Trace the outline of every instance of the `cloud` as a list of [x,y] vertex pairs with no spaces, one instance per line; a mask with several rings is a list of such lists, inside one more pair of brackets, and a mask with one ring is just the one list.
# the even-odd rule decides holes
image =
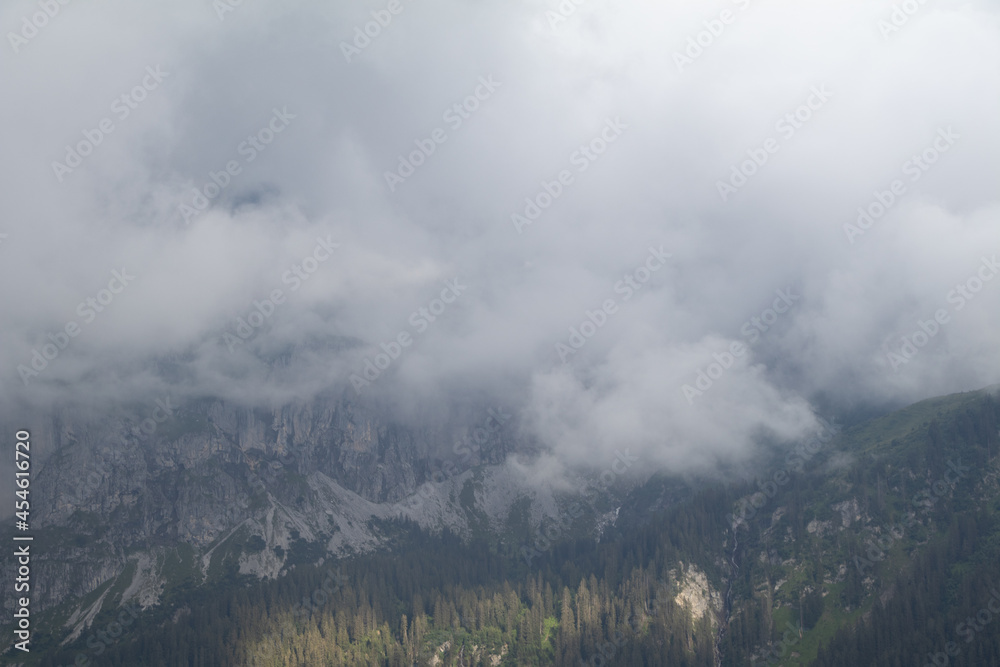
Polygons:
[[[2,403],[35,406],[84,401],[97,409],[137,395],[209,396],[271,406],[331,391],[356,396],[350,380],[404,332],[413,340],[356,399],[386,401],[404,414],[479,399],[518,406],[528,433],[567,462],[601,465],[621,446],[673,470],[702,469],[747,458],[762,439],[793,440],[811,430],[816,396],[838,405],[896,403],[997,382],[1000,284],[988,284],[959,312],[947,295],[1000,247],[996,220],[1000,37],[997,8],[984,1],[928,4],[887,33],[892,9],[858,1],[812,3],[809,8],[741,0],[710,7],[671,2],[587,0],[561,21],[558,3],[403,2],[387,24],[381,6],[239,4],[220,16],[211,3],[182,1],[164,7],[67,4],[15,50],[9,38],[0,81],[12,102],[0,110],[8,138],[0,174],[4,208],[0,249]],[[949,308],[953,320],[906,364],[893,369],[887,354],[939,308]],[[556,346],[610,298],[619,308],[564,365]],[[844,230],[897,179],[906,191],[851,244]],[[747,350],[692,403],[682,391],[735,343]],[[743,325],[767,314],[777,289],[796,289],[802,300],[751,339]],[[671,256],[627,301],[618,283],[641,267],[652,246]],[[915,179],[905,163],[923,155],[943,127],[960,137]],[[0,9],[0,25],[19,35],[39,7],[20,1]],[[88,321],[86,299],[97,299],[123,267],[136,278]],[[238,329],[274,291],[282,298],[245,340]],[[441,291],[456,278],[468,288],[431,320]],[[525,215],[527,198],[540,206],[537,217],[519,232],[511,216]],[[732,180],[735,168],[746,181],[723,201],[717,184]],[[340,245],[323,261],[313,254],[320,238]],[[70,173],[52,166],[75,151],[81,159]],[[610,121],[626,126],[614,140],[602,134]],[[167,73],[153,87],[148,68]],[[79,332],[59,346],[70,322]]]

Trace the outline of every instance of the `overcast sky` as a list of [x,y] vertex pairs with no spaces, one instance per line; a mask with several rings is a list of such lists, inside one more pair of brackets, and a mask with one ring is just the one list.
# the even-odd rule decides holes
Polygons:
[[101,409],[128,401],[209,396],[267,406],[305,399],[325,388],[419,412],[472,398],[518,411],[525,428],[567,462],[609,463],[624,446],[650,464],[694,470],[747,457],[754,438],[794,439],[814,429],[818,406],[899,403],[1000,382],[1000,279],[992,280],[1000,250],[1000,9],[990,0],[939,0],[895,6],[884,0],[665,2],[658,0],[507,2],[408,0],[349,3],[180,0],[168,3],[101,2],[46,5],[18,0],[0,7],[3,156],[0,162],[0,367],[3,403],[10,410],[80,401]]

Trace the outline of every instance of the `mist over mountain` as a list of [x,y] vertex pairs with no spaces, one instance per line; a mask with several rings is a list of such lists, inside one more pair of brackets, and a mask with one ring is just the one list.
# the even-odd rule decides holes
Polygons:
[[[993,341],[1000,295],[977,271],[996,272],[997,14],[988,2],[926,4],[895,31],[886,29],[893,7],[858,2],[813,4],[806,8],[751,2],[695,5],[592,0],[569,9],[529,2],[503,5],[401,2],[388,25],[364,28],[385,8],[298,3],[294,7],[180,2],[156,9],[113,3],[99,10],[67,5],[29,40],[11,40],[1,75],[16,104],[5,105],[3,263],[3,404],[10,420],[27,407],[77,403],[99,412],[129,399],[216,397],[250,406],[283,406],[331,390],[389,403],[398,414],[421,414],[475,394],[523,413],[529,433],[567,461],[600,464],[624,444],[669,469],[703,469],[753,455],[752,432],[787,441],[811,431],[820,393],[838,411],[860,402],[891,405],[995,382],[999,361]],[[359,394],[350,381],[403,333],[413,341]],[[892,367],[911,337],[941,309],[950,317],[917,353]],[[718,379],[700,379],[736,341],[747,346]],[[38,357],[73,322],[78,333],[52,360]],[[14,3],[3,9],[3,24],[17,28],[32,5]],[[866,229],[858,227],[859,207],[877,212],[879,195],[889,210]],[[461,293],[434,304],[451,280]]]
[[[985,0],[845,2],[526,0],[510,3],[394,0],[348,3],[182,0],[161,5],[16,0],[0,7],[3,148],[0,186],[0,433],[31,432],[33,524],[43,533],[36,598],[45,617],[46,660],[82,642],[98,617],[136,603],[151,626],[198,612],[197,597],[251,580],[313,586],[304,569],[379,554],[383,575],[409,582],[389,597],[371,594],[333,656],[311,664],[363,664],[363,640],[379,643],[384,665],[419,662],[469,624],[459,600],[421,586],[435,580],[433,550],[459,540],[454,563],[484,562],[455,586],[513,586],[525,607],[479,598],[475,660],[570,665],[598,636],[572,635],[619,605],[649,604],[655,578],[670,582],[673,601],[630,664],[654,664],[660,641],[684,636],[668,659],[715,665],[760,658],[782,615],[780,577],[793,576],[800,607],[823,615],[822,593],[846,596],[820,626],[832,656],[852,656],[847,627],[886,589],[849,576],[803,546],[841,555],[857,546],[850,526],[896,515],[881,493],[936,479],[949,455],[977,456],[977,500],[994,502],[994,389],[1000,377],[1000,199],[1000,8]],[[849,433],[796,480],[747,539],[724,519],[735,503],[833,431]],[[964,550],[942,537],[941,562],[960,564],[988,552],[991,513],[951,505],[945,514],[921,517],[929,536],[957,531],[984,540]],[[412,547],[423,574],[399,574],[389,554]],[[0,463],[0,494],[17,491],[16,459]],[[228,645],[224,664],[276,657]],[[603,578],[619,557],[644,584]],[[815,531],[846,503],[844,532]],[[928,559],[936,542],[922,533],[905,548]],[[530,581],[532,563],[552,556],[552,571]],[[758,546],[766,567],[736,571]],[[582,554],[579,572],[565,565],[562,549]],[[780,526],[794,554],[768,543]],[[835,478],[852,489],[843,499],[828,489]],[[832,664],[816,642],[807,659]],[[512,646],[526,640],[534,663]]]

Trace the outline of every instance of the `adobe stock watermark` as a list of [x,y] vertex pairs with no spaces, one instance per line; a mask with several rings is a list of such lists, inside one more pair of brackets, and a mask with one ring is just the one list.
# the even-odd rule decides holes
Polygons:
[[[107,460],[113,458],[113,454],[108,446],[101,446],[101,452],[103,459],[96,459],[94,469],[89,471],[86,476],[82,478],[82,484],[76,487],[69,495],[69,499],[79,505],[83,503],[88,497],[99,489],[103,481],[111,475],[111,471],[104,465]],[[139,423],[138,427],[142,440],[150,437],[156,432],[160,425],[173,417],[176,406],[171,404],[171,396],[168,395],[155,400],[153,408],[149,412],[149,416]]]
[[532,545],[521,544],[520,553],[527,566],[531,567],[531,561],[547,552],[561,536],[566,535],[575,520],[580,517],[588,506],[593,508],[599,495],[608,491],[619,476],[624,475],[633,464],[640,459],[631,455],[628,448],[615,451],[616,456],[611,465],[596,478],[581,485],[575,492],[582,497],[582,501],[574,501],[559,516],[554,523],[548,523],[543,529],[541,528]]
[[468,287],[459,283],[459,277],[445,282],[445,287],[438,298],[433,299],[426,307],[420,307],[410,315],[408,322],[414,329],[413,336],[409,331],[403,330],[387,343],[383,342],[380,345],[382,352],[377,353],[373,359],[365,358],[363,371],[351,375],[349,379],[357,395],[380,377],[405,350],[413,344],[415,336],[422,334],[445,312],[449,305],[454,303]]
[[215,11],[220,22],[224,21],[226,17],[226,14],[231,13],[244,4],[244,0],[213,0],[212,7]]
[[899,5],[893,4],[893,10],[888,19],[879,19],[877,26],[884,39],[888,40],[891,35],[897,32],[909,22],[911,18],[917,14],[927,0],[905,0]]
[[[581,667],[603,667],[614,664],[614,660],[625,644],[627,640],[632,641],[643,634],[645,619],[633,611],[625,621],[630,632],[626,634],[619,630],[615,630],[611,641],[603,643],[596,648],[599,652],[580,662]],[[644,611],[654,618],[658,615],[661,604],[668,607],[673,598],[669,584],[660,578],[656,583],[654,596]]]
[[[541,190],[533,197],[526,197],[523,213],[512,213],[511,220],[518,234],[523,233],[523,228],[530,225],[563,194],[565,188],[575,182],[575,177],[569,169],[563,169],[558,172],[552,181],[541,180]],[[576,168],[578,173],[582,173],[606,151],[609,145],[615,142],[629,126],[621,122],[620,116],[613,119],[607,118],[602,131],[587,143],[580,146],[570,155],[569,163]]]
[[[555,345],[555,350],[563,364],[567,363],[569,356],[574,355],[607,323],[609,317],[619,312],[619,306],[613,297],[603,301],[599,309],[584,311],[585,319],[577,326],[570,327],[567,342],[558,341]],[[614,292],[623,295],[623,302],[629,301],[635,292],[639,291],[651,278],[654,273],[664,266],[672,254],[666,253],[661,245],[659,249],[649,246],[647,260],[614,284]]]
[[[93,652],[93,656],[100,656],[118,640],[138,616],[141,610],[137,605],[137,601],[133,599],[123,605],[117,616],[117,620],[112,621],[104,628],[98,630],[90,635],[86,642],[87,647]],[[77,667],[86,667],[93,664],[87,653],[80,651],[75,657],[73,665]]]
[[[782,635],[781,641],[770,645],[763,650],[761,659],[765,661],[764,664],[772,665],[776,664],[785,657],[788,652],[799,642],[803,630],[792,622],[786,622],[785,627],[787,628]],[[751,657],[751,665],[754,667],[759,664],[757,657]],[[788,638],[791,633],[792,639]]]
[[[190,224],[192,220],[209,207],[211,201],[220,195],[232,182],[232,178],[242,173],[243,167],[237,158],[226,161],[224,169],[209,172],[210,181],[206,182],[201,188],[193,188],[193,197],[190,202],[179,205],[179,210],[186,224]],[[276,136],[284,131],[297,116],[288,112],[287,107],[276,108],[272,108],[272,116],[256,133],[250,135],[236,147],[236,153],[243,158],[243,163],[250,164],[275,140]]]
[[307,620],[312,618],[313,614],[317,613],[330,602],[333,595],[347,583],[347,579],[340,569],[339,565],[335,567],[331,564],[321,585],[314,590],[311,595],[302,598],[301,602],[296,603],[292,609],[293,617],[299,620]]
[[[267,485],[263,479],[257,474],[257,461],[252,460],[242,449],[236,449],[235,452],[239,460],[247,465],[247,469],[245,472],[249,486],[260,493],[267,493],[268,489]],[[277,460],[271,460],[268,465],[272,471],[277,471],[283,468],[289,468],[298,463],[297,459],[294,454],[289,451],[277,452]],[[263,466],[258,469],[263,473],[265,470]]]
[[511,419],[511,415],[504,412],[503,408],[489,408],[487,412],[487,416],[482,426],[473,429],[472,434],[464,436],[456,441],[453,446],[453,453],[461,457],[460,466],[465,464],[478,465],[482,460],[481,456],[482,448],[486,443],[490,434],[500,431],[506,422]]
[[840,426],[819,418],[820,430],[807,440],[788,453],[785,460],[785,467],[774,472],[769,479],[757,482],[759,491],[741,498],[734,502],[734,512],[726,517],[734,532],[739,526],[748,526],[748,521],[753,519],[759,511],[767,505],[768,501],[777,495],[779,487],[784,486],[791,479],[790,472],[801,472],[806,464],[828,443],[842,430]]
[[578,7],[584,4],[588,0],[561,0],[555,10],[546,10],[545,17],[548,22],[551,29],[555,33],[559,25],[568,21],[568,19],[576,13]]
[[[845,223],[843,228],[849,243],[854,244],[856,238],[863,235],[892,208],[907,191],[907,184],[901,179],[894,179],[885,190],[876,190],[873,194],[873,201],[866,205],[858,208],[858,217],[855,224]],[[955,143],[961,136],[953,131],[950,125],[946,128],[939,128],[935,138],[921,153],[913,155],[900,166],[903,175],[908,176],[911,183],[917,182]]]
[[342,40],[339,45],[347,63],[351,63],[353,57],[360,55],[372,42],[376,38],[392,23],[394,17],[399,15],[406,8],[399,0],[389,0],[385,8],[371,11],[372,20],[365,23],[361,26],[355,26],[353,33],[353,40],[349,43]]
[[701,396],[734,365],[736,359],[742,357],[750,346],[759,340],[762,332],[766,332],[776,323],[780,316],[788,312],[802,297],[793,293],[792,287],[776,290],[777,298],[772,302],[772,307],[764,309],[759,316],[752,317],[741,325],[740,332],[749,339],[746,345],[737,341],[731,343],[728,351],[713,354],[714,361],[704,369],[699,368],[694,384],[684,384],[681,389],[690,406],[693,405],[695,396]]
[[[703,21],[704,30],[688,37],[686,48],[682,52],[674,51],[673,58],[679,73],[683,73],[685,67],[691,65],[705,53],[725,31],[726,27],[734,23],[737,17],[735,13],[728,9],[723,9],[717,17]],[[749,8],[752,0],[732,0],[743,12]]]
[[[985,605],[973,616],[967,617],[965,621],[958,623],[955,628],[955,633],[965,639],[965,643],[969,644],[973,642],[977,634],[981,632],[995,620],[995,615],[1000,616],[1000,590],[994,585],[989,591],[990,597]],[[956,642],[948,642],[945,646],[945,651],[928,655],[929,662],[925,663],[925,667],[947,667],[950,663],[950,658],[958,657],[961,653],[961,648]]]
[[[449,458],[438,468],[430,472],[430,482],[443,483],[469,468],[480,464],[482,460],[482,447],[487,443],[490,436],[500,431],[512,415],[505,413],[502,408],[489,408],[481,426],[473,429],[471,435],[467,435],[457,440],[453,445],[453,453],[460,458],[457,462]],[[408,501],[407,506],[412,509],[419,507],[429,498],[435,494],[435,490],[428,484],[422,484]]]
[[[748,158],[737,165],[732,165],[727,181],[717,180],[716,185],[720,198],[724,203],[741,189],[769,161],[770,157],[779,151],[781,147],[780,141],[772,136],[763,141],[760,147],[751,148],[746,151]],[[774,125],[784,141],[789,140],[813,118],[813,114],[821,109],[833,95],[827,88],[826,83],[810,88],[810,94],[803,103],[794,110],[783,115]]]
[[171,405],[171,397],[168,395],[155,400],[153,409],[150,412],[150,416],[144,419],[139,425],[140,432],[147,438],[152,436],[157,430],[160,424],[164,423],[174,416],[174,412],[176,406]]
[[[903,538],[907,529],[911,528],[918,522],[915,514],[905,523],[897,523],[890,526],[884,526],[878,533],[878,537],[870,537],[865,544],[867,548],[863,557],[855,555],[853,561],[855,566],[862,576],[866,575],[868,569],[887,558],[887,550],[896,542]],[[914,508],[930,508],[956,487],[959,481],[967,477],[971,470],[971,466],[963,466],[959,457],[956,462],[946,461],[947,469],[940,479],[928,484],[924,489],[914,495],[910,502]]]
[[[395,171],[384,171],[384,177],[391,193],[417,170],[436,151],[437,146],[446,142],[449,136],[444,129],[437,127],[429,133],[427,138],[413,140],[416,148],[405,157],[401,153],[398,157],[398,165]],[[478,84],[471,95],[445,109],[441,119],[448,124],[452,131],[459,129],[480,107],[480,103],[488,100],[503,83],[494,80],[492,75],[478,77]]]
[[[898,353],[888,349],[888,345],[882,346],[893,371],[898,373],[901,366],[908,363],[939,333],[943,326],[951,322],[951,315],[946,308],[940,308],[934,311],[933,317],[926,320],[918,319],[917,324],[918,329],[907,336],[902,336]],[[947,303],[954,304],[954,312],[961,311],[983,288],[985,284],[993,279],[1000,271],[1000,264],[995,253],[991,258],[983,257],[977,270],[965,281],[956,285],[946,296]]]
[[106,446],[102,446],[100,452],[103,458],[95,457],[95,462],[94,469],[87,471],[86,476],[79,476],[75,478],[82,482],[67,494],[69,500],[79,505],[86,501],[88,497],[99,489],[106,476],[110,475],[109,469],[104,465],[104,461],[111,458],[112,454],[110,448]]
[[71,0],[39,0],[37,4],[40,10],[30,15],[22,16],[21,27],[18,33],[10,31],[6,35],[15,55],[19,54],[20,50],[39,34],[39,31],[48,25],[50,21],[60,14],[62,7],[68,5]]
[[[227,331],[223,335],[223,341],[228,346],[230,353],[234,352],[237,345],[243,344],[255,335],[255,331],[263,326],[265,322],[271,318],[278,306],[286,301],[284,290],[275,287],[263,300],[254,300],[253,307],[245,319],[238,316],[235,336]],[[282,274],[282,284],[289,285],[289,292],[296,292],[332,255],[341,245],[332,241],[332,235],[327,235],[325,239],[317,236],[315,245],[311,253]]]
[[[58,182],[62,183],[65,177],[73,172],[116,129],[115,122],[108,116],[98,122],[96,128],[82,130],[83,139],[72,146],[66,145],[64,162],[52,161],[51,165]],[[129,91],[119,96],[111,103],[110,108],[119,121],[124,121],[147,98],[150,93],[158,88],[170,73],[161,71],[160,66],[146,66],[145,75],[138,84]]]
[[[39,348],[32,348],[29,365],[21,364],[17,366],[17,370],[25,386],[29,385],[29,380],[38,376],[69,346],[71,339],[77,337],[82,331],[81,325],[75,320],[70,320],[58,332],[46,334],[50,342],[44,343]],[[99,290],[95,296],[86,298],[78,304],[76,312],[83,320],[83,325],[89,324],[114,301],[116,295],[121,293],[136,278],[123,269],[111,271],[111,278],[106,288]]]

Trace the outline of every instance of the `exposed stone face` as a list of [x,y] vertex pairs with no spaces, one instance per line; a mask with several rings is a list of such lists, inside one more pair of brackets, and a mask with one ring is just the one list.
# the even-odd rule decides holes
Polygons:
[[[202,561],[211,564],[211,548],[239,528],[241,537],[258,534],[267,546],[261,552],[241,555],[239,570],[260,576],[275,576],[282,570],[283,556],[295,539],[324,542],[333,553],[375,548],[379,542],[366,523],[372,518],[410,516],[423,525],[444,524],[461,528],[463,515],[442,503],[421,502],[410,508],[403,503],[445,459],[456,459],[451,445],[475,423],[444,422],[416,428],[396,423],[374,408],[342,397],[286,406],[274,410],[250,409],[210,400],[178,408],[150,433],[143,432],[142,416],[121,414],[90,422],[75,415],[59,414],[33,432],[51,441],[51,454],[38,464],[32,484],[32,528],[53,530],[55,542],[37,550],[33,563],[33,604],[39,612],[72,597],[88,594],[142,558],[137,574],[147,591],[157,589],[151,582],[163,579],[162,548],[188,544]],[[490,433],[480,452],[483,462],[500,464],[515,447],[514,429],[508,424]],[[460,475],[451,474],[448,484],[458,484]],[[4,591],[5,602],[13,599],[12,591]]]
[[693,564],[688,564],[686,571],[681,561],[679,577],[675,571],[671,570],[671,576],[676,578],[678,590],[674,599],[677,603],[690,609],[694,620],[701,619],[705,613],[709,613],[709,620],[715,628],[718,622],[718,615],[723,607],[721,593],[713,589],[705,573]]

